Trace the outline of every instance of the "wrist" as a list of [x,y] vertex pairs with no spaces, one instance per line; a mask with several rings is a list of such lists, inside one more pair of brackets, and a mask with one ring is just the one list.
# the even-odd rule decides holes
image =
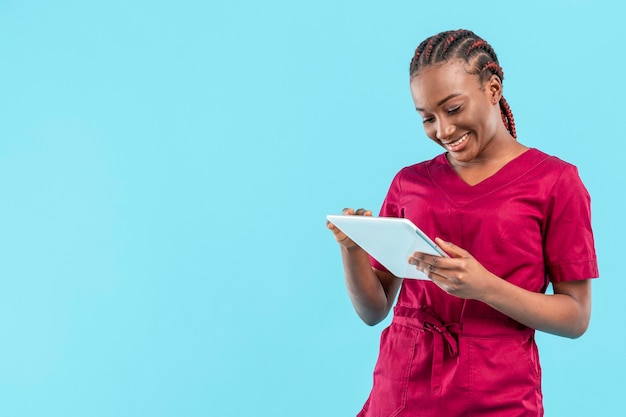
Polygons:
[[484,303],[493,307],[501,300],[504,289],[508,282],[501,278],[491,273],[490,274],[489,284],[485,288],[479,300]]

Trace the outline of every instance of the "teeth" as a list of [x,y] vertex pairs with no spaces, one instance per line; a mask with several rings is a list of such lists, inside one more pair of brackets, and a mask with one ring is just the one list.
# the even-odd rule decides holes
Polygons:
[[469,135],[466,133],[459,139],[457,141],[445,144],[446,146],[451,147],[455,147],[459,145],[465,141]]

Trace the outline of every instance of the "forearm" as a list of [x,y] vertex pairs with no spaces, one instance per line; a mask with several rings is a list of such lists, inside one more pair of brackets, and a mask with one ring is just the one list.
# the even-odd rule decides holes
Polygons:
[[342,246],[341,251],[344,269],[345,280],[348,293],[355,310],[361,319],[369,325],[375,325],[384,319],[388,313],[393,299],[389,302],[389,296],[395,297],[395,291],[391,296],[388,292],[379,278],[372,268],[367,253],[361,248],[356,245],[348,248]]
[[481,300],[506,315],[523,324],[532,328],[560,336],[575,338],[580,337],[586,330],[589,324],[591,307],[590,302],[590,284],[589,280],[568,283],[568,293],[561,293],[549,294],[535,293],[516,286],[501,279],[496,279],[492,289]]
[[562,336],[573,338],[581,336],[588,327],[591,309],[591,283],[589,279],[558,282],[553,283],[554,295],[535,293],[514,285],[490,272],[483,266],[467,251],[451,243],[437,238],[436,243],[442,246],[452,257],[448,258],[416,252],[408,261],[414,265],[445,291],[460,298],[479,300],[517,321],[531,328]]

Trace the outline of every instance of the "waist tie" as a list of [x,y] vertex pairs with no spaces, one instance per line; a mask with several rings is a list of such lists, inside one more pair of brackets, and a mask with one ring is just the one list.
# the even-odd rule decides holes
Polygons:
[[461,330],[461,323],[445,323],[429,308],[416,309],[399,306],[395,306],[394,311],[393,322],[397,324],[423,331],[429,332],[433,334],[433,361],[431,375],[431,387],[432,391],[440,390],[443,371],[444,348],[447,348],[448,353],[452,357],[458,356],[458,335]]
[[497,318],[484,318],[468,317],[463,314],[465,307],[465,302],[461,315],[461,322],[445,323],[430,307],[414,308],[395,305],[394,310],[393,322],[400,325],[433,334],[433,359],[431,381],[431,389],[436,392],[441,386],[443,372],[444,349],[446,349],[450,357],[456,357],[459,353],[458,339],[461,334],[467,337],[505,337],[513,335],[525,335],[531,338],[534,333],[534,329],[529,328],[507,317]]

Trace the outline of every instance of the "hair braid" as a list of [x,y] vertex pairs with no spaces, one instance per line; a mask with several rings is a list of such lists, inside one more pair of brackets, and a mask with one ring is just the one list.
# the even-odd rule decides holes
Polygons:
[[452,49],[453,53],[455,49],[454,47],[458,47],[463,44],[465,40],[466,40],[474,34],[470,31],[464,30],[456,30],[447,38],[445,43],[442,46],[439,51],[438,60],[436,61],[440,62],[447,59],[448,55],[448,50]]
[[[458,59],[466,63],[469,73],[478,75],[481,84],[495,74],[502,82],[505,76],[499,64],[497,56],[491,45],[471,31],[460,29],[453,31],[445,31],[424,40],[417,48],[410,64],[410,77],[416,77],[420,70],[432,65]],[[503,122],[512,136],[516,138],[516,130],[512,111],[503,96],[500,100],[500,109]]]
[[515,122],[509,105],[505,98],[502,96],[499,102],[503,122],[507,128],[507,129],[515,139],[517,137],[515,125]]
[[429,40],[427,39],[420,43],[420,44],[416,49],[415,53],[411,61],[410,66],[410,72],[412,73],[413,68],[418,66],[417,65],[420,58],[427,45]]
[[504,78],[504,74],[502,69],[496,62],[492,61],[487,61],[482,67],[480,71],[481,74],[486,71],[488,70],[499,77],[502,81]]
[[437,54],[433,55],[433,51],[435,47],[440,48],[441,46],[441,41],[445,39],[447,36],[448,32],[443,32],[439,34],[432,37],[431,38],[427,46],[424,56],[425,56],[425,60],[429,62],[432,61],[431,57],[435,56],[435,58]]
[[453,33],[447,37],[441,49],[441,54],[444,56],[450,46],[457,38],[458,31]]
[[496,54],[492,47],[484,40],[483,39],[479,39],[472,43],[467,49],[465,53],[468,57],[476,50],[482,50],[486,51],[488,55],[495,58]]

